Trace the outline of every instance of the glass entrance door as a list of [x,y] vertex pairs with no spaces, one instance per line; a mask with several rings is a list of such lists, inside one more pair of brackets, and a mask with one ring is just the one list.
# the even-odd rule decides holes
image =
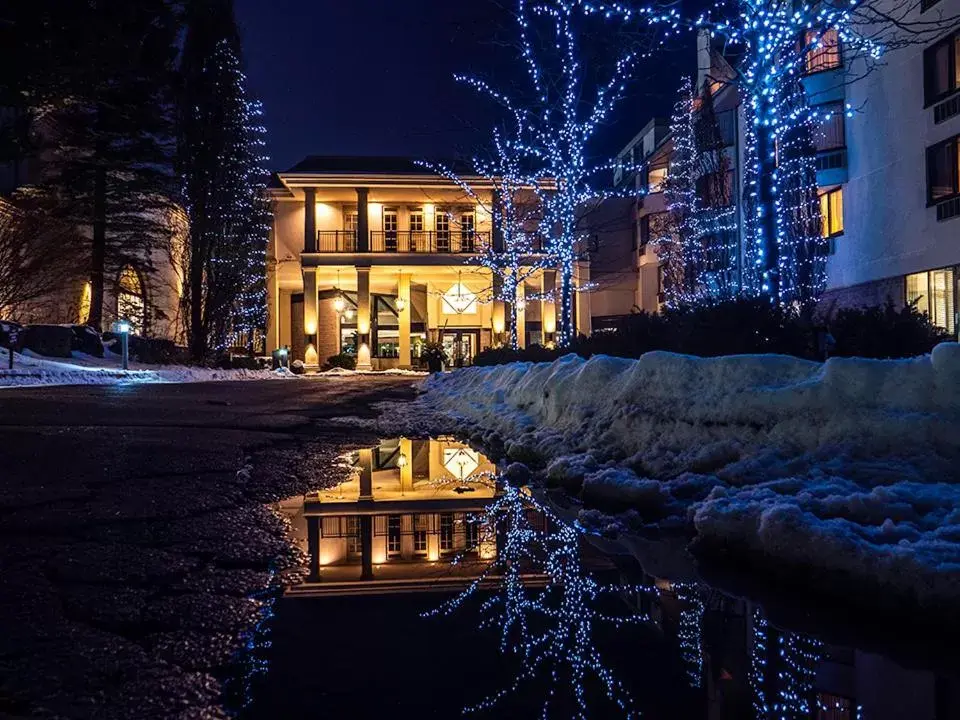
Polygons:
[[477,345],[476,340],[477,335],[476,331],[444,331],[441,338],[449,363],[452,367],[463,367],[472,364]]

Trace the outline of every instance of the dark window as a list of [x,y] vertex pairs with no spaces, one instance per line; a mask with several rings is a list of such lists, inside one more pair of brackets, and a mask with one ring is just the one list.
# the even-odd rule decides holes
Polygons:
[[956,136],[927,149],[927,156],[928,204],[933,204],[960,195],[960,154],[958,154],[958,143],[960,136]]
[[818,106],[821,122],[814,136],[815,149],[819,152],[831,151],[845,147],[845,123],[844,106],[842,102],[838,102]]
[[642,249],[647,243],[657,240],[665,231],[668,220],[668,212],[645,214],[640,220],[640,245]]
[[924,61],[925,101],[927,105],[937,102],[956,91],[960,85],[960,64],[958,64],[958,54],[960,54],[960,31],[957,31],[924,51]]
[[853,720],[854,705],[853,701],[849,698],[822,692],[817,693],[817,720]]

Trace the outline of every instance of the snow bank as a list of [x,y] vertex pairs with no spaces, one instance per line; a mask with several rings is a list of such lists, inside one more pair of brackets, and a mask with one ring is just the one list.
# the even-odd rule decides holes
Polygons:
[[150,365],[130,363],[130,370],[122,370],[116,357],[97,358],[74,351],[72,360],[56,361],[43,358],[25,350],[23,354],[15,353],[14,370],[9,370],[6,365],[7,359],[6,353],[0,353],[0,388],[48,385],[98,385],[124,383],[177,383],[223,381],[278,379],[294,377],[288,370],[233,370],[167,365]]
[[488,368],[472,368],[429,378],[422,404],[439,409],[468,432],[502,444],[510,458],[544,463],[549,482],[580,489],[586,501],[601,507],[629,507],[639,510],[645,523],[672,526],[680,519],[706,539],[734,543],[793,562],[812,563],[911,588],[924,597],[960,594],[960,345],[940,344],[929,356],[893,361],[835,358],[822,364],[784,356],[762,355],[701,358],[654,351],[634,360],[597,356],[586,361],[572,355],[544,364],[518,363]]

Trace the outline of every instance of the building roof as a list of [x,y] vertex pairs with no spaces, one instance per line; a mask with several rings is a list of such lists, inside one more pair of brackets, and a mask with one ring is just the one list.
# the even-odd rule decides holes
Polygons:
[[[309,155],[291,168],[281,173],[281,175],[296,174],[385,174],[436,175],[435,171],[418,163],[426,162],[420,158],[396,156],[355,156]],[[470,168],[463,161],[435,160],[430,161],[459,173],[470,173]]]

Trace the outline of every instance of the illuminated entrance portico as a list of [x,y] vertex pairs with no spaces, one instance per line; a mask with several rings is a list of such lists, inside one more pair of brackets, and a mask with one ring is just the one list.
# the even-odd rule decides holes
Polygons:
[[[450,364],[469,364],[482,349],[503,344],[508,338],[510,313],[501,300],[494,300],[496,276],[479,262],[481,253],[499,243],[490,217],[495,198],[490,184],[474,178],[470,184],[479,190],[476,198],[468,197],[460,187],[405,158],[350,158],[310,156],[290,170],[277,174],[272,189],[274,218],[268,263],[268,346],[290,346],[294,358],[303,360],[307,367],[316,367],[342,351],[356,356],[358,368],[381,369],[418,367],[421,346],[428,341],[444,344]],[[532,276],[518,294],[519,315],[518,328],[521,344],[550,342],[556,327],[553,302],[533,298],[553,289],[556,275],[548,271]]]

